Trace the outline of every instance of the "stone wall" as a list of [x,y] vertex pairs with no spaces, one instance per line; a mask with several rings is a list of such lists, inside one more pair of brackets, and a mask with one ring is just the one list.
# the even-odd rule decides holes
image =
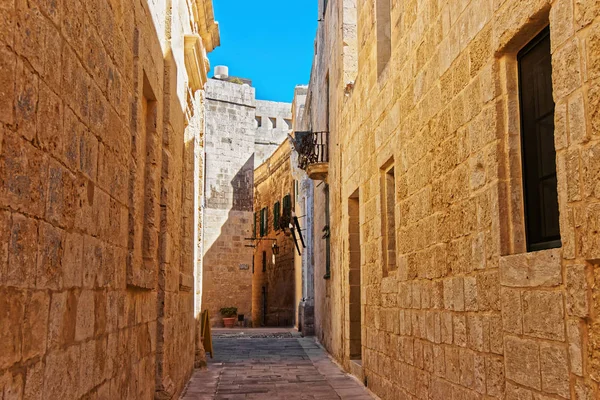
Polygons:
[[[194,340],[193,284],[188,278],[194,274],[193,242],[183,241],[194,221],[182,225],[182,211],[194,206],[184,197],[183,171],[200,167],[183,152],[194,147],[201,132],[185,128],[200,107],[201,97],[188,83],[190,74],[206,78],[206,72],[186,69],[183,34],[202,34],[209,42],[198,39],[198,59],[204,66],[205,54],[219,44],[210,2],[161,2],[69,1],[3,1],[0,11],[0,398],[25,399],[130,398],[143,399],[176,398],[193,370]],[[194,30],[198,23],[212,32]]]
[[257,168],[270,157],[284,140],[286,140],[292,128],[292,111],[289,103],[276,102],[261,100],[256,100],[256,119],[257,127],[255,139],[255,168]]
[[[296,198],[294,204],[294,210],[299,219],[306,246],[299,254],[295,253],[295,264],[296,294],[295,298],[296,314],[296,327],[305,336],[314,336],[314,313],[314,244],[315,236],[313,218],[314,220],[314,183],[308,176],[305,171],[299,168],[298,152],[293,148],[290,157],[293,178],[296,182]],[[297,86],[295,89],[292,110],[293,115],[292,122],[294,131],[306,131],[307,129],[304,117],[308,91],[308,86]]]
[[[326,93],[324,75],[329,73],[332,142],[329,175],[332,210],[332,283],[320,283],[320,263],[315,264],[317,330],[326,346],[349,369],[356,370],[350,359],[349,267],[354,249],[348,247],[349,218],[343,214],[357,192],[359,200],[362,303],[362,373],[370,389],[383,398],[447,399],[452,398],[517,398],[590,399],[598,397],[599,363],[596,295],[599,205],[596,189],[600,164],[597,116],[598,94],[598,6],[594,1],[491,0],[391,2],[391,57],[386,67],[378,69],[376,1],[357,2],[356,19],[343,4],[330,2],[318,35],[318,53],[332,56],[316,60],[309,97]],[[521,179],[520,135],[516,53],[549,24],[551,32],[555,128],[562,248],[526,254]],[[381,167],[395,166],[396,271],[384,274]],[[352,31],[335,28],[356,22],[357,46],[343,36]],[[313,100],[312,120],[318,121],[318,101]],[[315,193],[315,210],[322,204]],[[358,69],[349,61],[358,57]]]
[[[285,120],[291,116],[290,104],[255,100],[255,89],[249,86],[212,78],[207,85],[206,118],[206,142],[205,161],[206,199],[203,211],[204,224],[203,237],[203,307],[209,310],[213,324],[221,324],[220,309],[224,307],[238,307],[238,313],[244,315],[246,326],[252,322],[252,269],[253,251],[250,247],[253,227],[253,203],[254,169],[258,161],[268,158],[287,137],[289,129]],[[258,127],[257,115],[261,115],[262,127]],[[271,118],[276,121],[273,129]]]
[[204,247],[203,274],[203,308],[208,309],[213,324],[221,324],[220,308],[234,307],[249,320],[251,316],[252,276],[252,248],[244,247],[252,242],[244,240],[251,237],[253,220],[253,180],[254,160],[255,108],[254,87],[212,79],[207,84],[206,97],[206,145],[205,168]]
[[[252,301],[253,305],[253,318],[256,326],[293,326],[295,322],[296,307],[295,300],[296,281],[294,267],[294,255],[296,251],[295,245],[288,229],[286,234],[283,229],[275,229],[274,222],[274,204],[278,201],[281,205],[281,215],[283,215],[283,198],[287,195],[293,196],[294,190],[294,181],[292,177],[290,157],[291,151],[289,141],[285,140],[278,148],[264,163],[255,170],[255,183],[254,210],[256,217],[256,236],[254,256],[253,289]],[[268,226],[263,238],[260,234],[260,213],[263,208],[267,209]],[[272,247],[275,242],[279,247],[279,254],[274,255]],[[266,267],[263,272],[263,251],[266,256]],[[264,299],[263,287],[266,292],[266,304]]]

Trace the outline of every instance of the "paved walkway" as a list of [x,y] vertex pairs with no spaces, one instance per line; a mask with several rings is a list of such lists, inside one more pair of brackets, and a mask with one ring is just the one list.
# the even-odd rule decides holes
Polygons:
[[312,338],[303,338],[291,331],[253,329],[242,331],[231,331],[217,330],[213,339],[215,358],[209,361],[208,370],[197,370],[194,374],[182,396],[183,400],[202,400],[275,399],[296,400],[313,399],[332,400],[336,399],[351,400],[372,400],[373,398],[359,382],[342,371]]

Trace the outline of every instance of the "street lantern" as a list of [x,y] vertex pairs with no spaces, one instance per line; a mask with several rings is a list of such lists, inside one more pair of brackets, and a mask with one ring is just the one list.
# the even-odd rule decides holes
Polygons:
[[278,255],[279,253],[280,248],[279,247],[275,241],[272,245],[272,249],[273,255]]

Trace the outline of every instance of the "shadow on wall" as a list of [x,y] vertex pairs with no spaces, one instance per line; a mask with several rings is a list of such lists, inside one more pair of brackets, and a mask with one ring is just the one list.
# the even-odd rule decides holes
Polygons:
[[[225,307],[237,307],[239,316],[244,315],[244,325],[251,324],[253,249],[245,246],[253,243],[244,239],[252,237],[253,231],[253,192],[254,170],[254,155],[252,155],[230,181],[230,188],[224,187],[220,191],[218,187],[212,186],[208,189],[204,221],[204,229],[215,230],[219,228],[209,224],[220,224],[220,232],[216,233],[214,239],[208,238],[206,245],[210,247],[204,252],[203,267],[203,292],[202,307],[209,310],[212,326],[222,326],[222,321],[219,310]],[[207,170],[211,167],[207,154]]]
[[[294,256],[296,249],[292,237],[285,234],[283,229],[275,230],[273,218],[273,203],[283,200],[271,197],[273,188],[278,192],[279,188],[277,180],[279,175],[275,174],[259,185],[255,194],[257,198],[256,205],[258,214],[258,208],[268,206],[267,211],[269,218],[268,228],[264,237],[259,237],[255,243],[254,260],[255,270],[252,277],[253,285],[253,317],[255,326],[266,326],[271,327],[282,326],[289,327],[295,325],[295,300],[296,280],[294,268]],[[267,193],[266,199],[261,199],[261,188],[266,189]],[[277,256],[273,251],[274,242],[279,247]],[[264,185],[275,185],[269,187]],[[266,191],[262,191],[263,196]]]
[[257,318],[256,325],[271,327],[290,327],[295,325],[295,292],[296,280],[294,266],[294,253],[296,249],[292,238],[280,231],[275,235],[269,235],[270,238],[277,238],[279,249],[279,254],[275,256],[275,263],[272,262],[273,252],[272,247],[273,241],[265,240],[258,242],[255,254],[255,273],[253,277],[253,304],[254,310],[253,315]]

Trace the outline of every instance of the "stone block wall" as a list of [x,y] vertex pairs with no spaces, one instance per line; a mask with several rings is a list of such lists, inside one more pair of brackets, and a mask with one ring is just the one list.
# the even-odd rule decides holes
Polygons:
[[[295,301],[296,285],[296,276],[294,266],[294,258],[297,251],[291,235],[282,229],[274,229],[274,203],[279,202],[281,206],[281,215],[283,215],[283,198],[287,195],[294,196],[294,180],[292,176],[290,155],[291,151],[290,143],[286,139],[265,162],[254,171],[254,210],[256,218],[256,237],[254,255],[254,267],[252,279],[252,315],[255,326],[293,326],[295,322],[297,305]],[[260,213],[263,208],[267,209],[268,228],[263,238],[260,234]],[[272,246],[275,242],[279,247],[279,254],[274,256]],[[263,251],[266,257],[265,271],[263,271]],[[302,247],[297,237],[302,252]],[[266,293],[266,303],[264,297]]]
[[[391,57],[386,68],[378,69],[376,1],[357,2],[356,19],[343,20],[346,9],[330,2],[317,42],[332,59],[316,61],[320,76],[329,75],[332,141],[329,176],[332,210],[332,284],[319,284],[319,264],[315,265],[316,298],[331,299],[315,310],[325,346],[350,369],[349,261],[347,208],[349,199],[358,189],[361,227],[362,366],[369,388],[382,398],[438,399],[457,398],[591,399],[598,396],[598,368],[596,294],[598,198],[595,193],[598,166],[597,67],[598,6],[595,2],[566,0],[499,1],[489,0],[391,2]],[[521,175],[519,111],[516,54],[546,26],[550,25],[560,221],[562,248],[526,254]],[[396,271],[383,274],[382,167],[391,162],[395,169]],[[356,48],[347,48],[346,31],[333,28],[355,21],[357,35]],[[349,52],[358,56],[356,82],[348,87],[345,79],[353,70],[343,57]],[[325,81],[317,78],[311,91],[315,97],[324,92]]]
[[285,103],[261,100],[256,100],[256,115],[257,127],[255,139],[255,168],[257,168],[267,160],[275,151],[283,141],[287,139],[288,135],[292,129],[292,111],[289,103]]
[[206,97],[206,134],[204,232],[203,289],[203,300],[202,307],[209,310],[210,316],[214,324],[222,324],[219,309],[226,307],[238,307],[238,313],[250,320],[251,312],[252,280],[252,248],[244,247],[252,242],[244,240],[251,237],[253,220],[253,185],[255,118],[255,91],[253,87],[213,79],[208,81]]
[[[221,325],[219,310],[224,307],[238,307],[238,314],[243,314],[247,324],[252,323],[252,271],[253,251],[250,247],[253,230],[253,211],[254,169],[258,161],[268,158],[287,137],[289,129],[285,119],[291,116],[290,104],[255,100],[255,89],[246,84],[240,84],[212,78],[207,84],[206,107],[205,193],[203,243],[203,307],[209,310],[213,324]],[[258,127],[257,118],[260,114],[263,126]],[[269,117],[276,120],[274,129]]]
[[[190,206],[182,197],[184,168],[193,169],[194,158],[184,158],[186,117],[196,111],[187,107],[188,86],[182,35],[192,33],[197,15],[181,3],[104,1],[64,1],[4,1],[0,9],[0,399],[80,399],[176,398],[193,370],[194,342],[193,283],[184,278],[193,276],[193,261],[182,240],[182,210]],[[197,2],[205,10],[213,9],[211,3]],[[187,132],[192,138],[201,132]]]
[[[298,153],[293,147],[290,157],[293,178],[296,182],[296,198],[294,204],[294,211],[298,217],[303,232],[306,248],[302,249],[301,254],[295,253],[295,271],[296,283],[295,304],[297,308],[296,326],[304,336],[314,336],[315,332],[314,313],[315,302],[314,275],[314,244],[315,236],[313,218],[314,220],[314,182],[310,179],[305,171],[299,168]],[[294,93],[294,100],[292,106],[292,123],[295,132],[308,130],[304,119],[308,90],[308,86],[296,86]]]

